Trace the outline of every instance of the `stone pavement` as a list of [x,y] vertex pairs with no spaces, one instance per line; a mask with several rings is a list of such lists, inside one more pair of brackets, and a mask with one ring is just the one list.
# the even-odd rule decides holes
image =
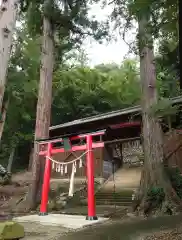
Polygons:
[[[43,225],[37,222],[23,222],[22,224],[25,228],[26,235],[24,239],[29,240],[88,240],[144,240],[146,236],[153,233],[158,231],[172,229],[176,227],[181,221],[182,215],[175,216],[167,216],[145,219],[126,217],[123,219],[105,221],[89,226],[91,227],[86,227],[80,230],[64,228],[64,227],[56,225],[52,226],[48,225]],[[182,239],[180,238],[169,238],[171,240]],[[149,238],[153,240],[157,238],[155,238]]]
[[51,214],[44,216],[40,216],[36,214],[37,215],[29,215],[25,216],[15,217],[14,220],[18,222],[29,222],[38,223],[42,225],[54,226],[58,226],[69,229],[80,229],[86,226],[94,225],[108,220],[107,218],[99,217],[98,220],[91,221],[87,220],[86,220],[85,216],[77,215],[56,214]]
[[[75,229],[72,229],[64,227],[60,225],[52,224],[47,225],[47,221],[43,224],[39,222],[41,221],[34,221],[34,222],[27,220],[27,217],[24,217],[24,222],[21,217],[17,217],[18,221],[19,222],[24,226],[25,230],[25,239],[28,240],[50,240],[60,239],[64,234],[64,236],[71,232],[75,232]],[[112,215],[116,212],[121,211],[121,207],[110,206],[106,205],[103,206],[99,205],[101,206],[96,206],[96,212],[99,219],[107,218]],[[72,219],[74,219],[79,220],[76,216],[72,216],[74,215],[82,215],[82,219],[85,223],[85,218],[87,214],[87,206],[78,206],[80,207],[76,207],[65,209],[61,212],[64,215],[71,215]],[[93,223],[95,227],[101,224],[94,221]],[[107,223],[107,221],[102,221],[103,224]],[[126,211],[125,207],[122,211]],[[91,221],[86,221],[86,223],[87,223]],[[49,214],[47,217],[50,216]],[[14,220],[16,219],[15,217]]]

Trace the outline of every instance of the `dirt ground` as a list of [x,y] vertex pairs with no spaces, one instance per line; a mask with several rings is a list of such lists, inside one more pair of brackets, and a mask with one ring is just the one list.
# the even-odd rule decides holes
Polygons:
[[163,217],[153,218],[145,220],[136,218],[128,217],[124,218],[120,220],[113,220],[93,226],[87,227],[77,231],[55,226],[44,226],[36,223],[22,223],[25,229],[26,235],[24,239],[29,240],[77,240],[107,240],[169,240],[182,240],[182,225],[181,221],[182,215],[177,216]]
[[115,221],[110,220],[110,221],[101,225],[95,226],[90,227],[78,232],[74,233],[69,233],[65,236],[57,239],[62,240],[73,240],[77,239],[82,240],[107,240],[144,240],[182,240],[182,223],[181,225],[182,214],[177,216],[169,216],[153,218],[144,220],[136,218],[127,218],[120,220],[113,220]]
[[25,237],[22,239],[31,240],[53,240],[58,239],[63,235],[69,232],[71,230],[58,226],[44,226],[40,224],[36,223],[24,223],[26,222],[20,224],[23,225],[25,230]]
[[178,226],[173,229],[171,229],[161,230],[149,235],[141,238],[141,240],[182,240],[182,224],[179,224]]
[[[63,227],[53,226],[44,226],[40,224],[34,223],[22,223],[25,229],[26,234],[24,239],[29,240],[86,240],[84,239],[91,240],[137,240],[182,240],[182,222],[181,224],[182,215],[177,216],[161,217],[150,219],[145,220],[130,216],[126,216],[126,210],[122,211],[121,216],[118,209],[114,209],[110,206],[101,206],[98,210],[98,216],[104,215],[106,216],[109,211],[108,217],[111,217],[111,220],[107,223],[97,226],[92,226],[77,232],[72,231]],[[3,214],[7,215],[7,213],[11,211],[12,208],[16,209],[16,206],[18,202],[25,194],[31,181],[31,172],[22,172],[18,174],[12,176],[13,184],[8,186],[0,186],[0,219]],[[66,209],[66,214],[81,214],[86,215],[87,209],[83,207],[75,208]]]

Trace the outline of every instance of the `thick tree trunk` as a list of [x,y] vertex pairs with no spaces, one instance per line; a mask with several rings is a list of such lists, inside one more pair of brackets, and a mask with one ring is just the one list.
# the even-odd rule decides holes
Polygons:
[[[53,73],[54,51],[53,38],[52,27],[50,22],[45,16],[43,22],[43,28],[42,51],[41,64],[40,77],[39,92],[37,106],[36,122],[35,133],[35,139],[41,139],[48,138],[49,136],[50,117],[51,113],[52,91],[52,77]],[[40,161],[38,154],[39,149],[38,148],[38,144],[37,145],[35,141],[32,167],[33,183],[29,190],[28,199],[31,209],[35,208],[37,204],[37,201],[40,196],[43,174],[44,161]]]
[[1,115],[4,94],[5,90],[6,82],[6,78],[8,66],[9,61],[11,52],[13,38],[13,34],[15,27],[17,15],[18,4],[19,0],[2,0],[2,2],[0,6],[0,109]]
[[12,167],[15,153],[16,147],[15,145],[14,147],[12,147],[8,162],[7,169],[7,170],[10,174],[12,171]]
[[33,156],[34,150],[32,146],[32,148],[29,156],[29,160],[28,171],[32,171],[32,167],[33,163],[32,165],[33,161]]
[[2,136],[4,129],[5,123],[7,112],[8,107],[9,103],[9,99],[3,104],[2,109],[2,113],[0,123],[0,142],[2,137]]
[[167,200],[170,200],[172,192],[171,184],[169,180],[166,176],[164,171],[163,160],[164,156],[163,155],[162,130],[158,121],[155,117],[150,114],[151,113],[150,108],[152,105],[157,103],[156,77],[153,49],[152,36],[147,32],[148,26],[148,19],[144,16],[139,22],[140,56],[140,71],[142,90],[142,110],[143,128],[143,132],[144,162],[144,170],[141,183],[141,188],[139,192],[140,196],[140,204],[144,205],[146,198],[148,189],[152,187],[160,187],[164,189],[165,195]]

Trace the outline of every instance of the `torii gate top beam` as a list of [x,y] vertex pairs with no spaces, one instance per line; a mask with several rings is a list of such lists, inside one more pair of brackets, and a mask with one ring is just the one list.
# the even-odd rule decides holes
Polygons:
[[[67,151],[73,152],[78,151],[82,151],[87,149],[87,145],[86,144],[78,145],[73,145],[71,141],[77,140],[81,140],[86,139],[87,136],[91,136],[93,137],[97,136],[101,136],[105,134],[105,130],[104,130],[96,132],[74,136],[69,138],[71,146],[72,147],[68,150]],[[57,139],[37,141],[38,143],[42,148],[49,143],[52,143],[52,146],[54,143],[62,143],[64,140],[64,138],[59,138]],[[59,148],[53,147],[53,145],[52,148],[51,153],[53,154],[62,153],[66,151],[63,147]],[[93,142],[92,144],[92,148],[99,148],[104,147],[104,143],[103,141],[99,141],[97,142]],[[46,156],[48,150],[42,149],[39,151],[39,155],[42,156]]]

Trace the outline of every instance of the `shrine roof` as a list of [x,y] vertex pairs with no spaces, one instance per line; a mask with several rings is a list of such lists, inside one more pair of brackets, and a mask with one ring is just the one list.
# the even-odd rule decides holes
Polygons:
[[[50,133],[50,137],[60,136],[61,135],[66,134],[77,133],[79,134],[86,131],[92,131],[99,130],[105,128],[107,128],[109,125],[116,124],[123,122],[136,121],[141,120],[141,106],[139,105],[137,106],[127,108],[100,114],[95,115],[80,119],[53,126],[49,127]],[[182,104],[182,96],[180,96],[171,99],[174,105],[178,105]]]

